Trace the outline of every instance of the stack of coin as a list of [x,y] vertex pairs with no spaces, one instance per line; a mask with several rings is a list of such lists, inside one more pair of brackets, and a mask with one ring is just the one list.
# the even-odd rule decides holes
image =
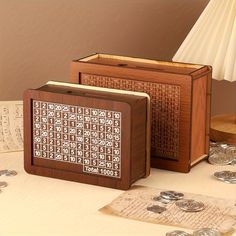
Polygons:
[[157,201],[164,204],[168,204],[175,201],[182,199],[184,196],[184,194],[180,192],[172,191],[164,191],[160,193],[160,195],[153,198],[154,201]]
[[218,172],[215,172],[214,175],[217,179],[222,181],[226,183],[235,184],[236,184],[236,172],[230,171],[222,171]]
[[230,164],[234,165],[236,162],[236,146],[232,145],[229,145],[225,143],[219,143],[211,142],[210,145],[210,152],[208,160],[210,164],[217,165],[226,165]]
[[174,191],[162,191],[164,192],[160,192],[160,196],[165,199],[170,200],[178,200],[183,199],[184,195],[183,193]]
[[191,199],[185,199],[178,201],[175,203],[177,207],[178,207],[182,210],[188,212],[197,212],[202,211],[205,207],[204,203],[202,203],[202,202]]
[[161,197],[161,196],[157,196],[152,199],[155,201],[157,201],[164,204],[168,204],[173,201],[171,200],[169,200]]

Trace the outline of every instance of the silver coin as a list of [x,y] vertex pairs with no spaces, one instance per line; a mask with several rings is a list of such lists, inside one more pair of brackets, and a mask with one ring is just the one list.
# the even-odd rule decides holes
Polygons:
[[13,176],[17,175],[17,172],[13,170],[8,170],[5,174],[5,176]]
[[152,205],[154,206],[147,207],[147,210],[155,213],[159,213],[159,214],[167,210],[166,208],[158,205]]
[[4,175],[9,171],[6,169],[4,170],[0,170],[0,176]]
[[234,184],[236,184],[236,180],[233,179],[233,180],[228,179],[230,180],[225,179],[227,180],[221,180],[225,183]]
[[218,145],[218,143],[213,141],[210,141],[210,147],[217,147]]
[[222,235],[220,231],[217,230],[212,228],[203,228],[198,230],[197,230],[193,232],[193,236],[220,236]]
[[162,198],[161,196],[157,196],[152,199],[155,201],[157,201],[164,204],[169,204],[167,203],[173,202],[173,200]]
[[212,154],[218,153],[224,151],[224,149],[223,149],[217,144],[213,146],[210,146],[210,151],[209,149],[210,153],[209,151],[209,156],[214,155]]
[[190,234],[189,234],[184,231],[179,230],[175,230],[173,231],[168,232],[167,231],[166,236],[190,236]]
[[183,199],[185,200],[180,200],[175,203],[181,210],[189,212],[195,212],[202,211],[205,207],[204,203],[202,203],[202,202],[191,199]]
[[219,172],[215,172],[214,175],[217,179],[224,181],[236,181],[236,172],[228,171],[221,171]]
[[233,160],[232,161],[230,164],[232,165],[236,165],[236,158]]
[[231,153],[231,154],[236,156],[236,146],[234,145],[229,145],[227,148],[227,152]]
[[231,155],[227,154],[223,152],[217,152],[213,153],[213,154],[209,156],[208,160],[210,164],[215,165],[227,165],[231,163],[234,159],[235,158]]
[[0,188],[3,188],[8,186],[7,182],[4,181],[0,181]]
[[160,193],[160,196],[165,199],[172,200],[179,200],[183,198],[184,196],[184,194],[180,192],[172,191],[164,191]]
[[224,149],[228,148],[229,146],[229,144],[223,143],[217,143],[218,146]]

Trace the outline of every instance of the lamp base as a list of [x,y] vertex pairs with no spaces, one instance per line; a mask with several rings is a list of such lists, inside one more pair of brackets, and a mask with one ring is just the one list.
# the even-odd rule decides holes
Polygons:
[[210,138],[212,141],[221,142],[225,142],[229,144],[233,144],[236,145],[236,114],[229,114],[225,115],[221,115],[215,116],[211,118]]

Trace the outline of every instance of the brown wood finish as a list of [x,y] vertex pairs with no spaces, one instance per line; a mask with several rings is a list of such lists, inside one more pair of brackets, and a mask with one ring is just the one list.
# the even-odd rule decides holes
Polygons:
[[231,144],[236,145],[236,114],[222,114],[224,115],[213,116],[211,120],[211,124],[210,133],[211,140],[218,142],[225,142]]
[[102,54],[94,54],[94,55],[71,62],[71,74],[70,81],[76,83],[95,86],[145,92],[149,94],[151,98],[152,110],[152,127],[151,166],[153,167],[166,169],[183,172],[189,172],[191,167],[198,162],[208,156],[209,150],[209,131],[210,111],[211,81],[211,67],[207,66],[182,63],[176,63],[150,60]]
[[[24,94],[24,166],[27,173],[51,177],[114,188],[121,189],[128,189],[135,180],[148,175],[146,167],[147,154],[146,152],[147,142],[146,144],[147,101],[146,97],[131,95],[121,95],[110,92],[101,92],[89,89],[83,89],[60,86],[47,85],[35,90],[27,90]],[[55,136],[48,136],[46,151],[47,158],[43,158],[43,128],[43,108],[34,108],[36,103],[41,106],[45,103],[48,108],[46,111],[46,130],[48,135],[50,134],[49,109],[49,105],[55,104],[68,105],[75,107],[81,107],[110,111],[114,111],[112,121],[114,125],[116,121],[120,130],[120,146],[121,154],[117,154],[120,158],[120,177],[106,176],[92,173],[84,172],[82,164],[74,163],[62,160],[50,159],[49,156],[52,152],[56,155],[55,151],[48,150],[50,140],[61,142],[56,146],[54,142],[53,147],[57,147],[62,148],[64,140]],[[54,110],[53,122],[54,128],[58,120],[65,121],[62,117],[64,113],[58,113],[60,116],[57,121],[55,106]],[[54,130],[52,135],[64,135],[64,126],[61,125],[61,131]],[[120,112],[121,116],[121,120],[115,119],[114,116],[115,112]],[[38,123],[33,119],[38,119],[37,116],[40,117],[40,129],[35,128]],[[91,156],[91,139],[90,142],[90,162],[94,160]],[[100,125],[97,125],[97,132],[100,136]],[[108,126],[105,126],[106,133],[103,135],[109,134]],[[37,137],[41,138],[39,143],[34,143]],[[85,121],[83,121],[83,133],[85,130]],[[115,147],[113,146],[112,151],[115,157]],[[40,157],[34,154],[38,151],[40,152]],[[73,143],[73,139],[69,139],[69,144]],[[85,152],[83,152],[83,161],[85,161]],[[35,115],[39,109],[40,115]],[[111,130],[115,131],[115,124]],[[40,148],[33,147],[39,144]],[[36,132],[40,132],[40,135],[36,135]],[[113,135],[113,143],[115,143],[114,139],[115,135]],[[105,146],[106,150],[109,147]],[[112,165],[117,163],[112,162]]]
[[[195,147],[191,149],[191,163],[194,164],[197,160],[198,162],[199,157],[202,158],[202,156],[205,152],[206,128],[206,105],[207,107],[206,99],[207,95],[206,90],[207,82],[206,77],[206,76],[193,81],[194,84],[192,94],[192,120],[191,141],[191,147]],[[208,140],[209,138],[209,134],[207,138]]]

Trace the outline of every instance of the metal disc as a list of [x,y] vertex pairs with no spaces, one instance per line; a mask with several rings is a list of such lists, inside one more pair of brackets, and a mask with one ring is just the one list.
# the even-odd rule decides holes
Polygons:
[[160,196],[165,199],[172,200],[179,200],[183,198],[184,196],[184,194],[179,192],[173,191],[164,191],[160,193]]
[[160,196],[157,196],[152,199],[155,201],[157,201],[164,204],[169,204],[167,203],[173,202],[173,200],[167,199],[164,198]]
[[193,232],[193,236],[220,236],[223,234],[219,233],[221,232],[217,230],[212,228],[204,228],[197,230]]
[[217,147],[218,145],[218,143],[213,141],[210,141],[210,147]]
[[178,206],[181,210],[189,212],[195,212],[202,211],[205,207],[204,203],[202,203],[202,202],[191,199],[185,199],[183,200],[178,201],[174,204],[176,204],[176,206]]
[[179,230],[175,230],[173,231],[168,232],[167,231],[166,236],[190,236],[190,234],[189,234],[184,231]]
[[222,171],[218,172],[215,172],[214,175],[217,179],[224,181],[232,181],[232,182],[236,181],[236,172],[228,171]]
[[0,176],[4,175],[9,171],[6,169],[4,170],[0,170]]
[[13,170],[8,170],[5,175],[6,176],[13,176],[17,175],[17,172]]
[[219,143],[221,142],[217,143],[218,146],[224,149],[228,148],[229,146],[229,144],[225,143]]
[[0,181],[0,188],[3,188],[8,186],[7,182],[4,181]]
[[217,152],[213,153],[213,154],[209,156],[208,160],[210,164],[215,165],[227,165],[231,163],[234,159],[235,158],[231,155],[221,152]]
[[230,164],[232,165],[236,165],[236,158],[233,160],[232,161]]
[[225,179],[227,180],[222,180],[223,182],[231,184],[236,184],[236,180],[232,180],[228,179],[230,180]]

